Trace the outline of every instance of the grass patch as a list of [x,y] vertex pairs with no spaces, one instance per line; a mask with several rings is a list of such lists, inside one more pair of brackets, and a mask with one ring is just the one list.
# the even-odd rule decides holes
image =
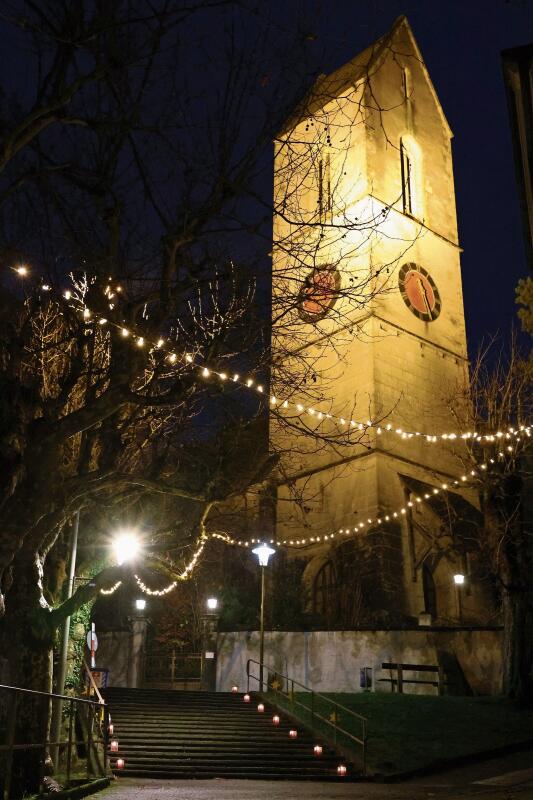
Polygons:
[[[442,762],[533,739],[533,710],[522,709],[511,701],[498,697],[416,696],[412,695],[361,693],[356,694],[328,693],[327,697],[367,718],[367,764],[370,773],[386,775],[428,767]],[[360,724],[349,715],[341,711],[338,724],[355,735],[360,736]],[[294,699],[308,707],[311,696],[307,693],[298,693]],[[293,713],[302,719],[303,723],[309,722],[309,715],[296,706]],[[281,698],[283,706],[290,711],[291,705],[286,698]],[[323,715],[329,718],[330,708],[326,714],[324,706]],[[279,697],[270,695],[275,702],[279,702]]]

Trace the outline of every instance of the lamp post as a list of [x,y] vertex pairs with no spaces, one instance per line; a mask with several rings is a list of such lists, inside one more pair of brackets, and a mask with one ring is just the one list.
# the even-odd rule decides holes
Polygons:
[[462,605],[463,607],[462,598],[462,589],[465,584],[465,576],[463,572],[458,572],[453,575],[454,582],[456,589],[456,593],[458,613],[458,618],[461,623],[462,620]]
[[202,645],[201,668],[201,689],[204,691],[216,691],[217,653],[217,641],[219,609],[219,600],[215,597],[209,597],[206,601],[206,610],[202,616]]
[[260,691],[263,691],[263,672],[264,650],[264,610],[265,588],[265,567],[267,567],[270,557],[277,551],[265,543],[262,543],[252,551],[256,555],[258,559],[261,570],[261,594],[260,617],[260,653],[259,657],[260,667],[260,673],[259,677],[260,685]]

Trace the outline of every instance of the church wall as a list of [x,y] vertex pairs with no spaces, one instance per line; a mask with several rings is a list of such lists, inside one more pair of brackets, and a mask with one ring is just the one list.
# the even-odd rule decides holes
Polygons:
[[[479,629],[458,628],[453,630],[420,628],[408,630],[371,630],[292,632],[265,632],[265,662],[281,673],[285,674],[318,692],[362,692],[359,681],[359,670],[367,666],[373,669],[375,691],[390,691],[390,684],[376,680],[389,674],[380,670],[382,662],[395,662],[436,665],[441,663],[459,683],[461,671],[470,689],[477,694],[498,694],[501,690],[501,630],[495,628]],[[218,637],[217,691],[230,691],[232,685],[237,685],[242,692],[246,689],[246,663],[249,658],[259,659],[259,635],[257,631],[220,633]],[[436,690],[432,687],[420,687],[419,692],[436,694]],[[417,686],[405,686],[405,692],[417,693]]]

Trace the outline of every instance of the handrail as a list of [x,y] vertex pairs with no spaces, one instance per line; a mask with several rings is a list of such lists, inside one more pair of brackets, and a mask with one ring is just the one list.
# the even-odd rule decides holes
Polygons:
[[[3,761],[3,784],[0,790],[0,794],[4,800],[10,797],[13,762],[14,753],[22,751],[41,750],[39,785],[40,790],[43,784],[45,759],[51,748],[56,748],[58,755],[63,745],[66,758],[66,784],[70,787],[73,764],[73,749],[82,744],[86,747],[86,767],[87,779],[96,775],[106,776],[108,772],[108,716],[106,706],[100,701],[0,684],[0,695],[3,690],[8,693],[9,701],[2,705],[5,724],[5,743],[0,744],[0,757]],[[47,725],[41,742],[25,742],[17,741],[17,718],[19,711],[19,704],[24,696],[32,696],[51,704],[55,702],[68,704],[68,730],[66,739],[59,736],[57,741],[53,741]],[[78,740],[75,729],[76,708],[85,709],[82,716],[86,721],[87,739]],[[99,747],[101,748],[102,761],[100,757]],[[96,722],[96,731],[92,730]]]
[[[321,693],[315,691],[304,684],[282,673],[270,665],[265,664],[253,659],[247,659],[247,690],[250,691],[250,679],[257,681],[260,685],[259,690],[262,694],[265,681],[261,681],[261,676],[269,671],[279,678],[287,682],[287,695],[283,692],[268,685],[267,680],[267,689],[289,697],[292,705],[302,706],[311,716],[311,727],[314,727],[315,718],[326,724],[333,729],[334,746],[338,746],[337,737],[338,732],[362,747],[363,774],[366,768],[366,762],[367,718]],[[346,730],[337,724],[338,715],[336,709],[341,710],[359,721],[361,725],[362,732],[360,737]],[[333,721],[325,717],[316,710],[315,698],[319,698],[330,706],[334,707]],[[311,695],[311,702],[310,707],[294,698],[294,686]],[[250,664],[256,664],[259,668],[259,676],[250,673]],[[291,687],[290,693],[288,687],[290,683]]]
[[9,685],[0,684],[0,690],[9,690],[18,692],[44,696],[49,698],[82,703],[86,703],[94,705],[100,704],[99,701],[75,697],[67,695],[63,695],[18,687]]

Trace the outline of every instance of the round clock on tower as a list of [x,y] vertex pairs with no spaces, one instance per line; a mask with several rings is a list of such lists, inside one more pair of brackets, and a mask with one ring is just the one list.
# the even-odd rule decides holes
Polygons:
[[435,282],[427,270],[415,263],[407,263],[401,267],[399,275],[399,288],[405,303],[412,313],[420,319],[426,322],[434,321],[439,316],[441,309],[441,298]]

